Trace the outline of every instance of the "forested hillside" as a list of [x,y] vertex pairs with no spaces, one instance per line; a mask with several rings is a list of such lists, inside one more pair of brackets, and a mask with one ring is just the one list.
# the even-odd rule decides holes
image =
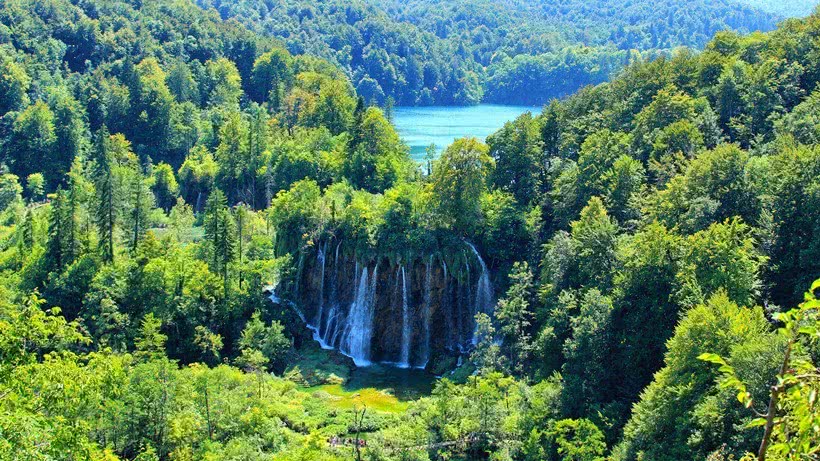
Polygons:
[[[0,458],[4,460],[484,460],[809,460],[820,454],[817,356],[820,252],[820,15],[784,21],[771,33],[716,32],[700,53],[687,50],[632,62],[615,78],[511,121],[485,140],[461,138],[424,165],[414,163],[387,116],[359,94],[343,68],[312,54],[291,53],[271,37],[184,0],[121,1],[7,0],[0,4]],[[408,397],[354,383],[353,374],[372,365],[425,373],[435,382],[432,391]],[[304,9],[305,35],[314,13]]]
[[238,0],[202,0],[201,5],[215,7],[224,18],[235,18],[257,31],[280,38],[293,53],[309,52],[337,62],[348,74],[361,95],[382,105],[388,96],[401,105],[472,104],[482,101],[539,105],[554,97],[564,96],[586,85],[603,82],[642,52],[653,55],[681,46],[701,48],[714,33],[726,29],[742,31],[771,30],[780,16],[754,9],[734,0],[680,2],[675,0],[624,2],[610,0],[554,2],[524,0],[494,1],[487,0],[451,1],[425,0],[399,1],[389,0],[317,2],[290,0],[260,4]]
[[784,17],[803,17],[810,14],[819,3],[815,0],[741,0],[746,5]]

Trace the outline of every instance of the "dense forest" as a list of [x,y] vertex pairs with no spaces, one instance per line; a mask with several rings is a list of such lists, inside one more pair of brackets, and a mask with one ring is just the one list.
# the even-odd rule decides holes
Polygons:
[[[738,0],[654,1],[575,0],[558,2],[525,0],[491,1],[393,0],[321,1],[290,0],[260,3],[241,0],[201,0],[203,6],[216,8],[223,18],[235,18],[256,31],[280,38],[291,52],[319,55],[343,67],[364,100],[384,104],[388,97],[401,105],[462,105],[486,102],[540,105],[555,97],[567,95],[586,85],[604,82],[630,61],[671,51],[678,46],[701,48],[717,32],[728,29],[744,32],[771,30],[781,18],[808,14],[815,4],[810,0],[798,0],[782,7],[779,2],[756,2],[753,8]],[[754,7],[767,8],[768,14]]]
[[[290,51],[263,30],[278,22],[258,17],[253,28],[186,0],[5,0],[0,12],[0,459],[19,460],[578,460],[809,460],[820,455],[818,346],[820,270],[820,14],[784,21],[771,33],[716,32],[699,53],[685,49],[652,57],[635,56],[617,77],[510,121],[488,139],[461,138],[423,165],[415,164],[385,112],[370,103],[337,58]],[[401,400],[386,390],[348,387],[353,371],[377,362],[436,376],[432,391]],[[304,9],[305,31],[317,13]],[[456,33],[443,21],[442,37]]]

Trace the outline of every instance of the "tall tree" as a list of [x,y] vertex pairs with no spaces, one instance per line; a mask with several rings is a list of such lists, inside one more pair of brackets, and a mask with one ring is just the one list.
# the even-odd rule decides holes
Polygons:
[[210,263],[214,271],[222,276],[224,292],[227,296],[229,288],[229,266],[237,258],[236,245],[236,228],[232,217],[227,207],[227,201],[225,195],[217,188],[211,193],[206,204],[205,215],[205,236],[210,254]]
[[526,261],[515,263],[510,274],[510,286],[503,300],[499,300],[495,313],[500,326],[500,330],[505,341],[504,346],[507,352],[512,371],[519,375],[523,375],[532,348],[531,336],[529,331],[533,315],[530,309],[530,304],[533,294],[533,276]]
[[116,161],[111,150],[108,130],[104,125],[97,133],[93,153],[94,167],[92,175],[96,191],[94,217],[98,232],[98,245],[103,261],[110,263],[114,262],[115,250],[115,234],[119,217],[119,209],[117,197],[117,182],[115,176]]

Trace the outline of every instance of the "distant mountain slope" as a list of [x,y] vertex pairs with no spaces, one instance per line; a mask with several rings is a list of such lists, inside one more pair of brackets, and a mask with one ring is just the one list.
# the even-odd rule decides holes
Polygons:
[[443,38],[449,38],[473,31],[480,27],[502,27],[506,29],[497,33],[506,38],[511,48],[518,46],[524,52],[537,52],[538,42],[531,44],[527,36],[536,36],[547,31],[558,34],[563,42],[592,46],[613,45],[622,49],[663,49],[679,46],[702,47],[717,31],[729,28],[740,31],[769,30],[775,26],[777,17],[733,0],[652,0],[566,0],[559,2],[544,0],[464,0],[456,2],[445,0],[369,0],[374,5],[381,5],[398,21],[410,22]]
[[817,0],[738,0],[742,3],[769,13],[785,17],[803,17],[807,16],[813,12],[820,2]]
[[627,0],[568,0],[558,3],[544,0],[330,0],[318,1],[296,0],[199,0],[202,7],[215,7],[223,18],[235,18],[252,29],[280,38],[292,52],[316,54],[335,61],[346,70],[362,96],[383,103],[390,96],[400,105],[471,104],[482,101],[536,104],[570,93],[585,85],[603,82],[615,71],[642,55],[650,56],[682,45],[700,49],[717,30],[732,29],[741,32],[773,29],[780,17],[730,0]]

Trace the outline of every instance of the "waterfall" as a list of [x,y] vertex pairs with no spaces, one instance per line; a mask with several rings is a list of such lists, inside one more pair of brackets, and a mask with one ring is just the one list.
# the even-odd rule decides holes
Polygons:
[[431,255],[425,267],[425,272],[423,308],[422,315],[423,319],[422,332],[424,336],[424,342],[422,346],[421,357],[419,368],[426,368],[430,354],[430,326],[432,301],[431,296],[432,274],[431,275],[433,255]]
[[405,267],[401,265],[402,289],[402,337],[400,361],[399,366],[403,368],[409,368],[410,366],[409,358],[410,354],[411,338],[412,329],[411,322],[411,318],[407,291],[406,274]]
[[[485,263],[478,251],[471,243],[466,242],[478,260],[481,268],[481,273],[477,284],[476,291],[473,314],[482,313],[491,314],[493,310],[493,290],[489,278],[489,272]],[[473,345],[477,339],[473,334]]]
[[468,242],[467,244],[477,258],[481,268],[481,272],[476,289],[475,302],[475,313],[482,312],[488,314],[492,313],[493,309],[493,290],[490,282],[488,269],[483,259],[475,247]]
[[300,287],[302,280],[305,256],[304,252],[300,252],[297,268],[296,279],[294,288],[293,293],[293,299],[299,299],[300,293]]
[[370,348],[372,336],[373,314],[373,307],[378,277],[378,265],[374,269],[368,284],[368,270],[366,265],[362,270],[356,291],[354,301],[351,305],[347,318],[347,322],[345,334],[341,341],[340,350],[352,358],[357,366],[369,366]]
[[327,241],[322,245],[317,248],[317,261],[320,267],[320,281],[317,314],[314,323],[316,329],[321,330],[324,306],[324,289],[325,283],[326,249]]

